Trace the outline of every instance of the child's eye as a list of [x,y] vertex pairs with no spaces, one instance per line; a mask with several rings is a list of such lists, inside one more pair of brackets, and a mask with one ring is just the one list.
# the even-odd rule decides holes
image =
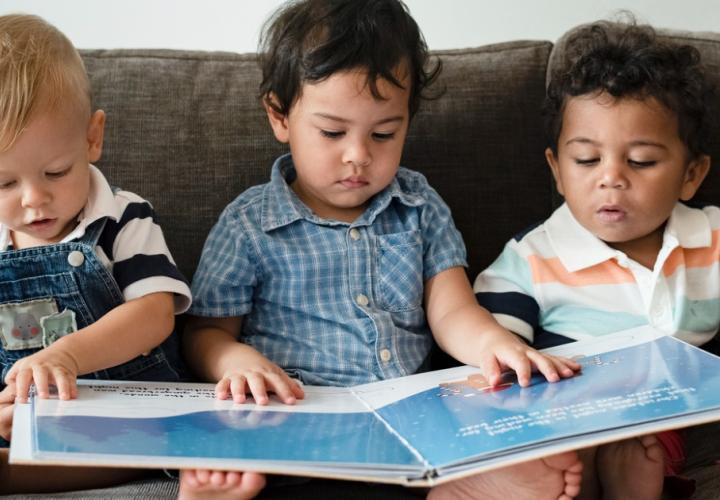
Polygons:
[[63,177],[69,173],[72,167],[68,167],[64,169],[59,171],[50,172],[46,172],[46,176],[52,179],[57,178]]
[[321,134],[325,137],[333,139],[339,138],[343,136],[345,132],[339,131],[335,131],[321,130]]
[[390,133],[373,133],[372,135],[375,140],[380,141],[385,141],[390,140],[394,138],[395,134],[394,132]]
[[576,160],[575,158],[575,163],[582,166],[588,166],[596,164],[600,160],[597,158],[589,158],[585,159],[581,158],[577,158]]
[[4,190],[9,189],[15,185],[15,181],[7,181],[5,182],[0,182],[0,190]]
[[633,166],[637,168],[644,168],[654,166],[657,162],[653,160],[645,161],[638,161],[630,159],[627,161]]

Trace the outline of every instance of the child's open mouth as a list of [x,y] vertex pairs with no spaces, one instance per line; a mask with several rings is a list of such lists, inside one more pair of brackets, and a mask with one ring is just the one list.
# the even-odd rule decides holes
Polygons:
[[597,214],[600,219],[605,222],[618,222],[623,220],[626,216],[626,212],[619,207],[603,207],[597,211]]

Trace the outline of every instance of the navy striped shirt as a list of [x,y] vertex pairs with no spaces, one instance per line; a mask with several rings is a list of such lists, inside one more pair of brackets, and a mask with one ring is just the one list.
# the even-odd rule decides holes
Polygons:
[[[90,190],[87,203],[80,215],[78,225],[61,242],[73,241],[83,236],[87,227],[94,222],[106,217],[105,227],[96,247],[97,256],[114,277],[126,301],[157,292],[174,293],[176,314],[182,313],[189,308],[191,300],[190,290],[187,282],[175,265],[150,202],[131,192],[112,189],[103,175],[96,167],[90,165]],[[12,241],[7,227],[0,224],[0,249],[12,250]]]

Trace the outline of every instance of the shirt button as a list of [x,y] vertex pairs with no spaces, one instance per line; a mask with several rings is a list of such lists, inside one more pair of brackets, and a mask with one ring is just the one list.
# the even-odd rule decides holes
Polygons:
[[369,300],[367,296],[363,294],[360,294],[356,296],[356,301],[358,305],[363,306],[363,307],[368,305],[369,304]]
[[386,363],[390,361],[392,357],[392,353],[387,349],[384,349],[380,351],[380,357],[382,361]]
[[356,241],[360,239],[360,233],[357,229],[353,228],[349,232],[351,239]]
[[69,253],[67,260],[70,265],[74,267],[80,267],[84,262],[85,258],[82,252],[78,251],[73,251]]

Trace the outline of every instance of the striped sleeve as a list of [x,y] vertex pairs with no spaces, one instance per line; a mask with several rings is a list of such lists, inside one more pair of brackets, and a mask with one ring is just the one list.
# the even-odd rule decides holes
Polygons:
[[505,247],[500,256],[485,270],[479,274],[474,283],[474,290],[478,303],[490,311],[501,325],[521,336],[531,343],[534,339],[534,334],[538,329],[540,308],[534,296],[530,264],[518,253],[518,244],[516,240],[511,240]]
[[108,219],[98,244],[112,265],[112,274],[127,301],[158,292],[174,293],[176,315],[185,311],[190,307],[191,295],[187,281],[177,268],[168,248],[161,228],[156,221],[156,215],[150,203],[136,195],[125,191],[117,191],[115,195],[115,201],[123,211],[119,220]]

